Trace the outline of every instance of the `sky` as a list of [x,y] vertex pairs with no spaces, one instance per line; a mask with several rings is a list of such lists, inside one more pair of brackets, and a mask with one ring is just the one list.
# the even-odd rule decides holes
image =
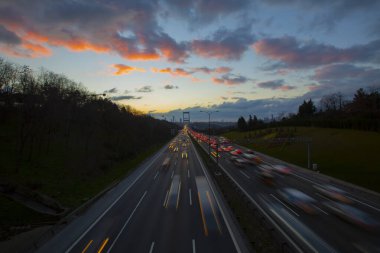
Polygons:
[[380,0],[230,0],[58,0],[0,0],[0,57],[15,63],[30,66],[36,70],[43,68],[65,75],[71,79],[81,83],[91,92],[104,93],[115,102],[131,106],[154,117],[179,120],[183,111],[189,111],[192,122],[208,120],[207,114],[199,111],[219,111],[212,114],[212,121],[235,121],[241,116],[256,115],[261,118],[281,117],[289,113],[296,113],[299,105],[306,99],[313,99],[317,105],[320,97],[339,91],[349,100],[358,88],[380,88]]

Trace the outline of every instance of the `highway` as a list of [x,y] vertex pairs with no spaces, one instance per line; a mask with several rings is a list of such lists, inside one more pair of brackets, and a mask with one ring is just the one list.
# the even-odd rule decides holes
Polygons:
[[[172,143],[172,148],[165,147],[145,162],[123,181],[106,193],[82,214],[70,223],[37,251],[42,253],[49,252],[144,252],[148,253],[159,252],[181,252],[185,253],[208,252],[248,252],[239,231],[231,217],[231,212],[226,206],[223,199],[210,181],[189,137],[185,134],[179,134]],[[164,161],[170,157],[170,162],[167,167],[163,166]]]
[[[259,164],[246,164],[240,168],[232,161],[230,152],[219,152],[220,156],[219,161],[220,167],[232,180],[249,199],[253,203],[258,207],[266,218],[272,223],[274,228],[282,235],[294,251],[299,252],[380,252],[380,232],[378,228],[372,229],[367,229],[360,226],[354,225],[342,219],[328,209],[324,203],[329,203],[330,199],[316,191],[316,187],[325,185],[327,180],[319,174],[293,168],[288,176],[280,173],[274,173],[273,185],[265,183],[258,173],[260,166],[280,164],[276,160],[262,155],[263,163]],[[297,189],[310,196],[316,200],[315,206],[316,214],[310,214],[295,206],[288,203],[281,194],[279,190],[290,187]],[[345,189],[352,206],[361,210],[375,218],[374,224],[380,220],[380,204],[364,199],[358,194],[357,190],[350,192],[349,189]],[[205,141],[197,140],[204,150],[208,153],[208,143]],[[246,150],[247,149],[232,143],[228,143],[236,149]],[[341,187],[338,183],[330,180],[328,185],[333,185]]]

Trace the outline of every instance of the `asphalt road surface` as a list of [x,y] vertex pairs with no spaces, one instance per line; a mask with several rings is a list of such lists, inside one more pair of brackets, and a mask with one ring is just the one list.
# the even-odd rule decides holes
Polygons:
[[[223,200],[205,174],[205,170],[188,136],[180,133],[176,138],[172,148],[165,147],[138,168],[129,176],[97,201],[85,212],[68,225],[58,234],[41,247],[37,252],[144,252],[148,253],[157,252],[169,253],[174,252],[188,253],[203,252],[247,252],[242,239],[236,231],[240,230],[234,224]],[[162,166],[167,157],[171,158],[169,166]]]
[[[380,234],[379,229],[366,229],[361,226],[350,223],[330,211],[324,204],[330,201],[316,190],[316,186],[325,185],[327,181],[316,173],[311,173],[293,168],[291,174],[287,175],[283,175],[279,173],[274,173],[274,181],[273,185],[266,184],[258,174],[260,165],[247,164],[242,167],[237,166],[230,160],[231,154],[227,152],[220,152],[219,164],[221,168],[246,195],[253,202],[259,207],[266,216],[290,243],[294,251],[302,252],[380,252]],[[316,214],[310,214],[305,212],[296,206],[290,204],[280,195],[279,190],[289,187],[294,188],[312,197],[317,201],[315,205]],[[348,191],[346,196],[352,201],[350,205],[363,211],[368,214],[378,222],[380,221],[380,204],[362,198],[356,190],[352,192]],[[202,148],[208,153],[208,144],[199,140],[199,142]],[[264,158],[264,164],[271,165],[277,164],[273,160]],[[228,144],[244,151],[245,149],[237,145],[232,144]],[[334,186],[334,180],[327,183]]]

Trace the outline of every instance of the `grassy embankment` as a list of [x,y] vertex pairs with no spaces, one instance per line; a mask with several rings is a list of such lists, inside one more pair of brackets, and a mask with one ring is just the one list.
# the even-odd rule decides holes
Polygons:
[[271,139],[279,137],[283,138],[290,137],[308,137],[312,138],[312,163],[318,164],[318,169],[323,173],[361,186],[375,191],[380,192],[380,162],[379,158],[380,150],[380,133],[354,130],[339,129],[296,127],[283,127],[283,128],[259,130],[248,132],[228,132],[224,136],[239,144],[280,159],[303,167],[307,167],[307,145],[303,143],[268,144]]
[[[72,167],[69,161],[82,154],[82,150],[65,150],[63,145],[59,142],[53,143],[49,154],[36,157],[32,157],[32,162],[20,160],[16,152],[17,148],[15,142],[12,138],[13,129],[4,129],[4,126],[0,131],[0,161],[1,167],[0,174],[0,178],[19,185],[23,185],[54,198],[64,206],[73,209],[91,198],[115,181],[121,179],[140,163],[159,149],[163,144],[152,147],[146,151],[133,158],[118,162],[111,166],[103,170],[82,170],[79,168]],[[11,226],[21,226],[40,223],[54,220],[54,218],[47,215],[39,214],[20,204],[6,198],[0,195],[0,238],[5,238],[15,233],[8,230]]]

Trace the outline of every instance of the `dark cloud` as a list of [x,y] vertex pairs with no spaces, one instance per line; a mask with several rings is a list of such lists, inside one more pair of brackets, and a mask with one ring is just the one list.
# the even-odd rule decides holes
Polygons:
[[178,86],[171,85],[167,84],[169,85],[165,85],[164,88],[165,89],[178,89]]
[[14,33],[5,28],[4,26],[0,24],[0,43],[9,44],[19,44],[21,43],[21,39]]
[[252,1],[248,0],[210,0],[204,1],[182,0],[165,0],[164,3],[168,10],[168,15],[172,15],[172,16],[186,20],[191,28],[196,28],[201,25],[205,25],[209,24],[216,19],[223,18],[227,15],[236,13],[240,13],[242,10],[246,10],[251,4],[252,6]]
[[118,92],[117,88],[112,88],[109,90],[105,90],[104,93],[118,93]]
[[232,85],[236,85],[243,84],[247,82],[252,81],[252,79],[246,77],[241,75],[230,74],[226,74],[219,78],[212,78],[212,81],[215,83],[219,84]]
[[329,93],[336,92],[341,92],[347,94],[352,94],[356,90],[360,88],[375,87],[380,86],[380,68],[364,67],[357,66],[350,64],[337,64],[323,67],[316,69],[314,74],[311,78],[312,80],[317,81],[320,85],[312,90],[323,93],[326,89]]
[[314,41],[298,41],[295,37],[286,36],[281,38],[267,38],[256,42],[253,46],[257,53],[279,62],[274,64],[272,68],[307,68],[334,63],[359,62],[366,62],[380,63],[380,40],[376,40],[364,45],[358,45],[347,48],[338,48],[334,46],[318,43]]
[[[305,97],[299,97],[290,99],[282,98],[274,98],[254,100],[248,100],[239,96],[236,101],[226,101],[218,105],[214,104],[209,107],[202,107],[198,106],[186,108],[182,110],[178,109],[167,112],[165,115],[169,117],[174,116],[178,118],[182,117],[182,111],[189,111],[191,116],[192,121],[208,121],[208,116],[204,113],[198,112],[201,110],[218,110],[218,113],[212,114],[211,120],[221,121],[220,120],[235,122],[241,116],[248,118],[249,115],[256,115],[261,118],[269,118],[273,115],[276,116],[284,112],[295,113]],[[161,117],[160,114],[156,117]]]
[[298,7],[303,11],[307,12],[311,11],[313,16],[310,23],[304,25],[306,29],[320,30],[330,32],[334,29],[338,22],[350,15],[361,12],[366,16],[367,20],[377,16],[378,11],[377,11],[380,7],[380,2],[372,0],[322,0],[318,1],[312,0],[261,0],[262,3],[273,6],[278,5]]
[[148,93],[153,92],[153,90],[151,86],[144,86],[138,89],[135,90],[138,92],[144,93]]
[[296,88],[295,86],[285,85],[284,82],[285,84],[284,80],[280,79],[281,80],[277,80],[262,82],[258,83],[257,86],[264,89],[280,90],[285,91],[291,90]]
[[191,49],[194,54],[207,58],[214,58],[228,60],[239,60],[243,54],[255,40],[255,38],[251,31],[251,26],[245,26],[232,31],[222,28],[215,32],[213,36],[209,39],[197,40],[193,40],[191,44]]
[[132,100],[139,99],[143,98],[141,96],[139,97],[134,96],[130,95],[124,95],[122,96],[114,96],[110,98],[110,99],[114,101],[127,100]]
[[223,100],[228,100],[230,98],[223,96],[219,97]]
[[191,69],[195,72],[202,72],[207,74],[218,73],[222,74],[224,73],[228,73],[232,71],[233,70],[229,67],[222,66],[220,67],[215,68],[201,67],[193,68]]
[[188,56],[186,43],[177,42],[161,29],[157,21],[157,11],[159,7],[158,1],[123,0],[103,1],[77,1],[65,0],[57,1],[35,0],[32,5],[26,0],[0,1],[0,22],[9,30],[21,37],[23,41],[36,44],[40,46],[47,45],[63,47],[73,51],[83,51],[88,50],[103,53],[115,52],[128,60],[152,60],[162,58],[175,62],[184,62]]

